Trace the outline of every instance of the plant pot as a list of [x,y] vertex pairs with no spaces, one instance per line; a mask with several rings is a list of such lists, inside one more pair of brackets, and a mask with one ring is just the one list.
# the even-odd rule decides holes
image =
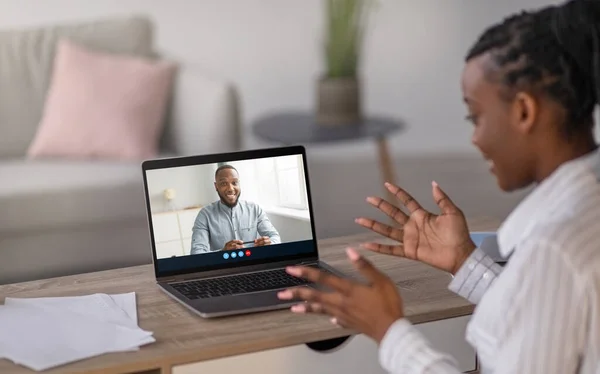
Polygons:
[[360,123],[361,117],[360,85],[356,78],[348,77],[350,78],[323,78],[318,81],[317,94],[317,106],[316,121],[319,125],[330,126],[354,125]]

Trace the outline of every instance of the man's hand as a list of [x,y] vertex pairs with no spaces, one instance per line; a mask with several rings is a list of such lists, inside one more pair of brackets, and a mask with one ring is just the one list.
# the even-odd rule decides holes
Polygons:
[[271,241],[269,237],[268,236],[264,236],[260,238],[259,238],[254,241],[254,245],[257,246],[262,246],[271,245]]
[[407,215],[400,208],[379,197],[369,197],[367,201],[397,222],[400,227],[394,227],[366,218],[360,218],[356,220],[358,224],[384,236],[395,240],[399,244],[393,245],[374,243],[367,243],[362,246],[376,252],[398,256],[420,261],[448,272],[455,274],[476,247],[471,239],[465,216],[434,181],[432,187],[433,198],[441,210],[441,214],[434,214],[426,210],[409,194],[400,187],[387,183],[386,188],[399,199],[408,211]]
[[293,306],[292,311],[298,313],[320,313],[332,316],[332,322],[365,334],[380,343],[390,326],[397,320],[404,317],[402,300],[394,282],[378,270],[369,262],[352,249],[347,249],[348,256],[357,269],[367,278],[369,284],[362,284],[310,267],[291,267],[287,269],[288,274],[330,287],[334,292],[322,292],[313,288],[305,287],[292,288],[279,293],[278,298],[285,300],[298,298],[306,301],[306,303]]
[[224,248],[224,250],[234,250],[243,248],[243,242],[240,240],[232,240],[228,242],[227,242]]

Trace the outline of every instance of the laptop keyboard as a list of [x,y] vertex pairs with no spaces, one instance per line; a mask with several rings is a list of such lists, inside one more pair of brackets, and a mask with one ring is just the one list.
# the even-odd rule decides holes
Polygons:
[[[170,285],[176,290],[189,299],[197,299],[208,298],[271,290],[306,285],[312,283],[310,282],[290,275],[286,273],[285,269],[274,270],[207,279],[184,282]],[[311,265],[316,267],[319,265]]]

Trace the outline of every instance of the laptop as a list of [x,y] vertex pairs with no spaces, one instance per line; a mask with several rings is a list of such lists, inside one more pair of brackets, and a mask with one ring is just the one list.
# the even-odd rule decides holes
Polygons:
[[142,164],[143,180],[154,269],[157,284],[167,295],[202,317],[209,318],[288,308],[300,300],[278,300],[277,291],[298,286],[321,288],[302,279],[287,275],[285,267],[291,265],[313,266],[341,276],[345,275],[320,259],[316,238],[306,153],[303,146],[285,147],[215,154],[146,160]]

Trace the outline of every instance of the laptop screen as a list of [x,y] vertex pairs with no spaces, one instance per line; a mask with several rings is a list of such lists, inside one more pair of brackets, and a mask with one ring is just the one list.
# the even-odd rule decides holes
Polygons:
[[316,256],[311,204],[304,149],[300,146],[267,150],[240,152],[222,155],[199,156],[147,161],[143,164],[150,232],[154,255],[155,270],[158,277],[193,272]]

